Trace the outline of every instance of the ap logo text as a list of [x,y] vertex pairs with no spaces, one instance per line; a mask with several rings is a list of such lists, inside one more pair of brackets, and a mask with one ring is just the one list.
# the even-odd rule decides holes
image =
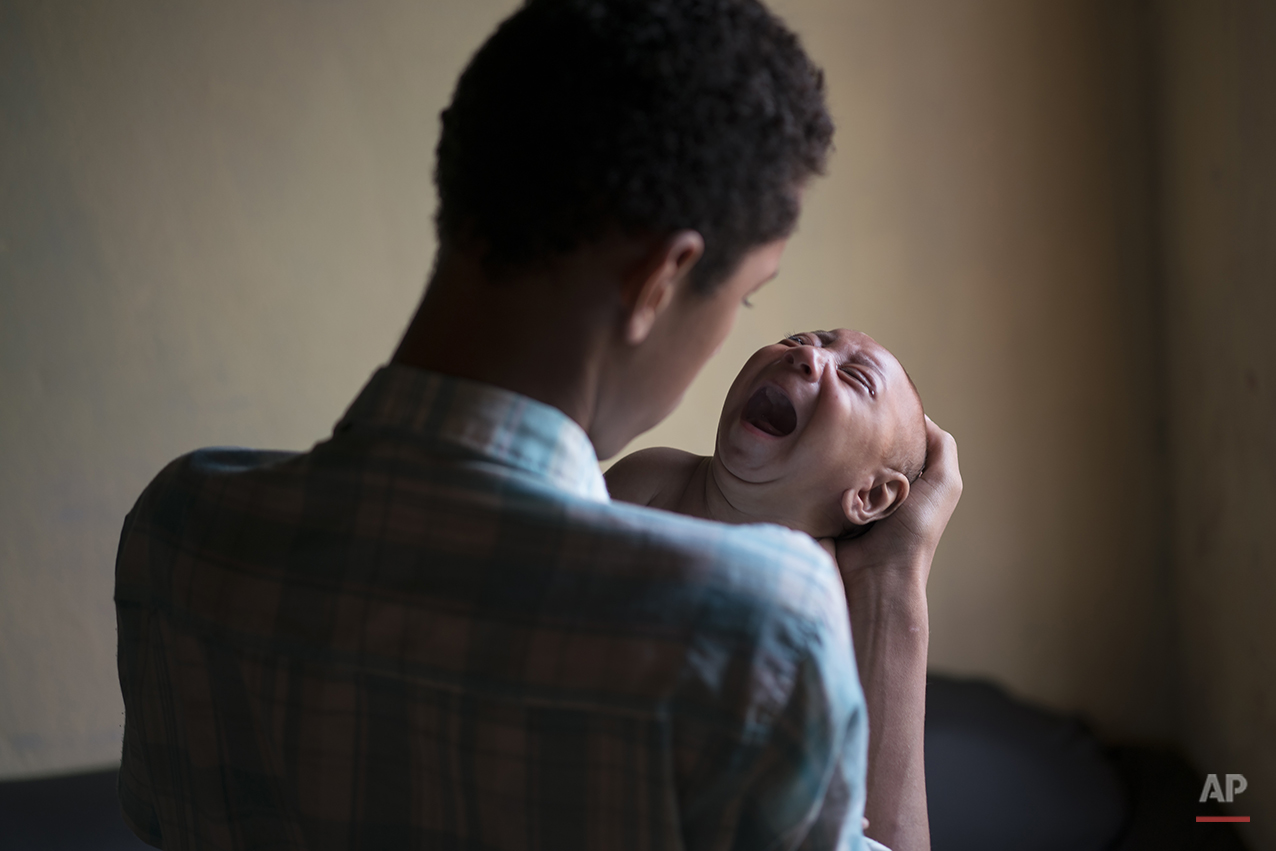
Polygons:
[[1246,778],[1240,774],[1225,774],[1225,790],[1220,785],[1217,774],[1209,774],[1207,778],[1199,800],[1203,803],[1209,799],[1220,801],[1232,802],[1235,795],[1241,794],[1247,787]]

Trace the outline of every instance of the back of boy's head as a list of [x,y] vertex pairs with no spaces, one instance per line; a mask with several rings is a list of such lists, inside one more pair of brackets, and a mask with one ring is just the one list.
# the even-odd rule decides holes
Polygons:
[[612,230],[656,237],[691,228],[702,234],[706,251],[692,272],[693,285],[706,292],[730,274],[748,249],[788,235],[797,221],[801,183],[823,169],[834,128],[826,108],[822,74],[804,52],[796,36],[756,0],[530,0],[486,41],[461,75],[451,105],[443,113],[435,176],[439,194],[437,229],[442,247],[462,241],[478,247],[493,272],[518,268],[573,249]]

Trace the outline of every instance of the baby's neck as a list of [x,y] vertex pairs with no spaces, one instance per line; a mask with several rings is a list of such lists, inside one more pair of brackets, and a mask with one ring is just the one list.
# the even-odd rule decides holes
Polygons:
[[715,480],[712,469],[714,459],[710,456],[700,456],[695,464],[689,467],[689,474],[679,487],[668,491],[667,504],[653,506],[687,515],[725,523],[746,523],[758,521],[742,512],[737,511],[723,496]]
[[759,523],[774,523],[810,532],[803,524],[774,510],[774,506],[764,499],[751,498],[746,489],[738,486],[732,487],[731,477],[713,456],[701,456],[690,472],[681,488],[670,489],[667,504],[653,506],[713,521],[734,524]]

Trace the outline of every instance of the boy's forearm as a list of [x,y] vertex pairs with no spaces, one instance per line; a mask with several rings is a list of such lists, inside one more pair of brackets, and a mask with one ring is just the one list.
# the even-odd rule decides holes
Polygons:
[[925,582],[929,565],[915,565],[903,570],[863,569],[846,578],[849,612],[859,672],[868,708],[870,730],[866,814],[869,821],[868,835],[895,851],[926,851],[930,847],[924,764],[924,732],[926,673],[929,630]]
[[927,418],[927,468],[913,485],[907,503],[869,533],[854,540],[839,542],[834,549],[845,586],[857,662],[869,713],[869,751],[866,816],[870,820],[869,835],[896,851],[930,851],[925,780],[924,740],[926,669],[929,634],[926,583],[937,546],[963,490],[955,440]]

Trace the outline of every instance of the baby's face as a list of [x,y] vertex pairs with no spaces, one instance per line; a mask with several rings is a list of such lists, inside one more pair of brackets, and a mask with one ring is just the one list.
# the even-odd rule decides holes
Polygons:
[[767,487],[768,497],[778,500],[798,520],[789,524],[815,535],[837,534],[847,523],[840,506],[843,492],[860,486],[887,467],[897,450],[899,436],[917,428],[921,418],[920,402],[902,366],[888,351],[862,332],[841,329],[796,334],[758,350],[743,367],[728,393],[719,424],[716,453],[726,472],[744,482]]

